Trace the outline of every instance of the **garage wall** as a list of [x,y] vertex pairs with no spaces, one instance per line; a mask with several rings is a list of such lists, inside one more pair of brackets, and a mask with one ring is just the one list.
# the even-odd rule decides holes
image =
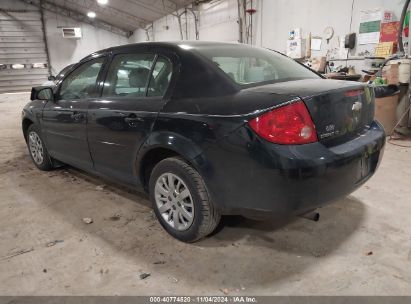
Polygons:
[[42,31],[41,15],[37,9],[28,10],[24,10],[19,6],[12,11],[8,10],[0,10],[0,93],[7,92],[28,90],[33,86],[40,84],[47,78],[47,59]]
[[0,11],[0,92],[20,91],[29,89],[33,86],[41,83],[47,76],[47,58],[43,39],[40,13],[38,11],[16,12],[6,12]]
[[[302,28],[303,34],[306,37],[310,31],[314,36],[323,36],[324,29],[328,26],[334,27],[334,36],[330,41],[328,45],[325,39],[323,39],[321,51],[313,51],[313,56],[325,56],[328,50],[337,47],[339,42],[339,37],[344,37],[347,33],[354,32],[358,33],[360,21],[360,12],[363,10],[379,8],[393,11],[396,16],[397,20],[399,20],[405,0],[329,0],[325,1],[319,0],[310,0],[304,1],[304,7],[300,4],[303,2],[296,0],[263,0],[263,15],[259,14],[256,17],[256,23],[258,23],[256,37],[256,44],[261,46],[268,47],[284,52],[289,30],[298,27]],[[355,49],[350,51],[349,58],[353,58],[353,60],[342,60],[335,63],[338,65],[351,65],[355,67],[357,72],[361,72],[364,63],[361,59],[364,57],[362,53],[367,50],[373,52],[376,44],[370,44],[368,45],[357,45]],[[351,31],[350,28],[351,16],[352,18]],[[263,27],[263,31],[259,30]]]
[[[53,73],[57,73],[63,68],[69,64],[74,63],[78,61],[93,52],[110,47],[128,43],[128,38],[118,35],[102,29],[97,28],[88,24],[77,22],[71,19],[60,16],[52,13],[46,12],[46,30],[49,47],[50,59]],[[61,26],[76,27],[80,27],[82,31],[82,39],[71,39],[63,38],[61,32]]]
[[[314,35],[322,36],[325,27],[332,26],[335,32],[334,37],[329,43],[338,42],[338,36],[343,36],[350,32],[358,32],[360,20],[360,11],[375,8],[380,8],[393,11],[398,19],[400,18],[401,10],[405,0],[329,0],[325,1],[321,0],[312,0],[304,1],[304,6],[301,6],[302,2],[297,0],[263,0],[263,17],[257,16],[257,22],[265,30],[257,32],[257,44],[262,45],[269,46],[279,50],[285,50],[285,42],[288,36],[288,31],[293,28],[301,27],[305,36],[310,32]],[[351,15],[352,19],[351,31],[350,29]],[[322,50],[317,55],[326,51]],[[272,33],[267,29],[273,29]]]
[[[286,42],[289,30],[298,27],[302,27],[303,35],[307,36],[309,32],[317,36],[322,36],[324,29],[328,26],[333,26],[335,33],[328,45],[324,39],[321,51],[313,51],[313,56],[325,55],[328,49],[336,47],[341,37],[350,32],[358,32],[360,20],[360,10],[379,8],[393,11],[398,20],[405,0],[307,0],[257,0],[253,2],[257,10],[253,20],[254,35],[253,44],[285,52]],[[237,22],[237,0],[220,0],[211,5],[200,5],[200,40],[233,41],[237,41],[239,36]],[[154,22],[154,40],[158,41],[165,40],[180,40],[177,19],[171,15]],[[353,60],[349,60],[347,64],[356,66],[358,72],[362,69],[362,61],[355,60],[365,50],[373,51],[375,45],[357,46],[349,55]],[[142,30],[136,30],[131,42],[146,41],[146,33]],[[195,39],[194,32],[193,19],[189,18],[188,22],[189,40]],[[345,64],[344,60],[337,64]],[[169,29],[164,28],[168,25]]]
[[[204,4],[200,5],[200,13],[199,18],[200,22],[199,26],[200,38],[202,40],[208,40],[229,41],[233,42],[238,40],[237,14],[237,4],[236,0],[223,0],[219,1],[215,1],[210,4]],[[180,33],[177,18],[171,15],[169,15],[154,22],[153,25],[154,31],[149,30],[150,40],[161,41],[171,41],[180,40]],[[195,40],[194,18],[191,13],[188,13],[188,18],[182,17],[182,23],[184,39],[187,40]],[[130,37],[130,42],[139,42],[147,40],[145,31],[141,29],[137,29],[132,37]],[[186,35],[186,24],[187,25],[188,39]],[[184,12],[181,9],[179,13]]]
[[[91,25],[75,21],[71,19],[52,13],[46,11],[45,15],[46,31],[49,48],[50,59],[50,63],[53,74],[57,73],[67,65],[78,61],[87,55],[95,51],[114,46],[128,43],[128,39],[105,30],[97,28]],[[29,11],[37,16],[36,31],[37,35],[31,39],[37,39],[36,46],[40,46],[41,51],[44,55],[41,59],[45,59],[44,43],[43,43],[38,9],[34,6],[22,2],[17,0],[0,0],[0,10],[10,10],[19,11],[19,15],[25,11]],[[82,39],[67,39],[62,37],[60,26],[79,27],[82,29]],[[37,74],[41,77],[30,83],[30,85],[36,85],[47,80],[47,70],[27,70],[20,72],[26,74]],[[34,49],[29,47],[26,54],[21,58],[23,62],[29,60],[31,53],[38,52],[38,49]],[[5,26],[3,22],[0,26]],[[2,60],[0,54],[0,61]]]

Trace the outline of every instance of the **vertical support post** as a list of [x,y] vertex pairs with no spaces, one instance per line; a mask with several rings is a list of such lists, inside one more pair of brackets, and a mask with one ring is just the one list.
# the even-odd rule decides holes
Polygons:
[[184,11],[185,17],[185,30],[186,40],[189,40],[188,35],[188,21],[187,14],[187,10],[186,6]]
[[47,63],[48,73],[50,77],[52,74],[51,68],[50,57],[49,51],[47,38],[46,33],[46,27],[44,14],[43,3],[44,0],[40,0],[40,10],[42,29],[43,39],[45,46],[46,55],[47,61]]
[[263,47],[263,4],[264,0],[260,0],[260,6],[261,4],[260,11],[260,46]]
[[183,41],[184,39],[184,37],[183,32],[181,19],[182,13],[180,15],[177,9],[177,13],[174,16],[177,18],[179,27],[180,36],[180,40]]
[[238,10],[238,19],[239,35],[239,43],[243,43],[243,23],[241,13],[241,0],[237,0]]
[[[249,44],[253,45],[253,12],[250,12],[250,39],[251,43]],[[253,9],[253,0],[250,0],[250,8]]]

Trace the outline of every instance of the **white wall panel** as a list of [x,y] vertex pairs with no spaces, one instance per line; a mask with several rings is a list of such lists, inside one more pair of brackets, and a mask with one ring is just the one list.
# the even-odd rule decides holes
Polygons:
[[[46,22],[47,36],[49,47],[50,58],[52,70],[54,74],[58,73],[61,69],[70,64],[77,62],[86,56],[96,51],[107,48],[128,43],[128,39],[127,38],[92,26],[84,23],[79,23],[71,19],[60,16],[56,16],[56,14],[45,12]],[[80,27],[82,31],[82,39],[68,39],[62,37],[61,28],[62,26],[73,27]]]
[[[351,32],[358,33],[359,27],[361,10],[379,8],[393,11],[398,21],[405,0],[353,0],[315,0],[254,0],[254,7],[258,10],[253,19],[253,44],[284,52],[289,30],[298,27],[302,28],[303,35],[307,36],[309,32],[317,36],[323,36],[324,29],[328,26],[333,26],[335,33],[329,44],[324,38],[321,51],[313,51],[313,56],[321,56],[326,54],[328,50],[338,46],[340,38]],[[211,4],[202,5],[200,11],[200,40],[231,41],[238,41],[237,6],[237,0],[221,0],[211,2]],[[176,18],[170,15],[154,22],[155,40],[179,40],[178,24]],[[349,57],[356,57],[365,50],[373,50],[375,45],[358,46],[350,53]],[[146,37],[145,32],[139,29],[130,41],[134,42],[145,41]],[[362,68],[362,61],[349,60],[347,64],[356,66],[358,73]],[[189,23],[189,32],[188,39],[195,39],[192,19]],[[343,60],[336,64],[346,64]],[[169,30],[164,29],[167,22]]]
[[238,41],[238,36],[239,34],[237,22],[237,5],[236,1],[231,1],[227,0],[213,3],[210,5],[205,3],[202,7],[200,15],[200,40],[206,40],[213,41],[213,40],[233,42]]
[[[215,1],[210,4],[206,4],[200,5],[199,26],[200,40],[219,41],[238,41],[237,14],[237,2],[232,0],[223,0],[221,1]],[[180,40],[180,32],[177,17],[169,15],[154,22],[154,41],[171,41]],[[186,35],[186,19],[184,14],[182,18],[182,22],[183,34],[184,40],[195,40],[194,16],[188,11],[187,20],[188,38]],[[130,39],[130,42],[137,42],[146,41],[147,38],[144,30],[138,29]],[[183,9],[178,12],[181,13]]]

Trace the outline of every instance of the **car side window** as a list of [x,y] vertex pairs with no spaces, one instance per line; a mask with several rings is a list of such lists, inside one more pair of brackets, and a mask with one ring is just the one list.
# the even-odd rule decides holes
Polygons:
[[156,61],[155,65],[152,72],[152,78],[151,76],[148,89],[147,96],[164,96],[169,85],[171,79],[172,73],[172,65],[170,61],[166,58],[159,56]]
[[146,89],[150,78],[151,83],[152,76],[150,73],[155,57],[153,54],[120,54],[115,56],[110,66],[105,82],[102,97],[135,97],[146,96]]
[[96,97],[96,84],[98,75],[103,65],[105,58],[96,58],[98,59],[91,60],[85,63],[78,67],[64,79],[60,87],[59,100],[82,99]]

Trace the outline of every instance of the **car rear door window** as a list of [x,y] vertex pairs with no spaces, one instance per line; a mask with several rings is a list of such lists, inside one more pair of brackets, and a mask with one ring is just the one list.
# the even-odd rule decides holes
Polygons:
[[105,82],[102,97],[139,97],[146,96],[146,89],[149,82],[152,78],[151,69],[154,62],[155,55],[151,54],[120,54],[115,56],[110,66]]
[[83,64],[78,67],[64,79],[60,87],[59,100],[82,99],[96,97],[96,83],[98,75],[106,58],[102,57],[95,59],[91,60]]
[[171,79],[172,71],[172,65],[170,61],[165,57],[159,56],[156,61],[155,65],[152,72],[148,89],[147,96],[164,96],[169,85]]

